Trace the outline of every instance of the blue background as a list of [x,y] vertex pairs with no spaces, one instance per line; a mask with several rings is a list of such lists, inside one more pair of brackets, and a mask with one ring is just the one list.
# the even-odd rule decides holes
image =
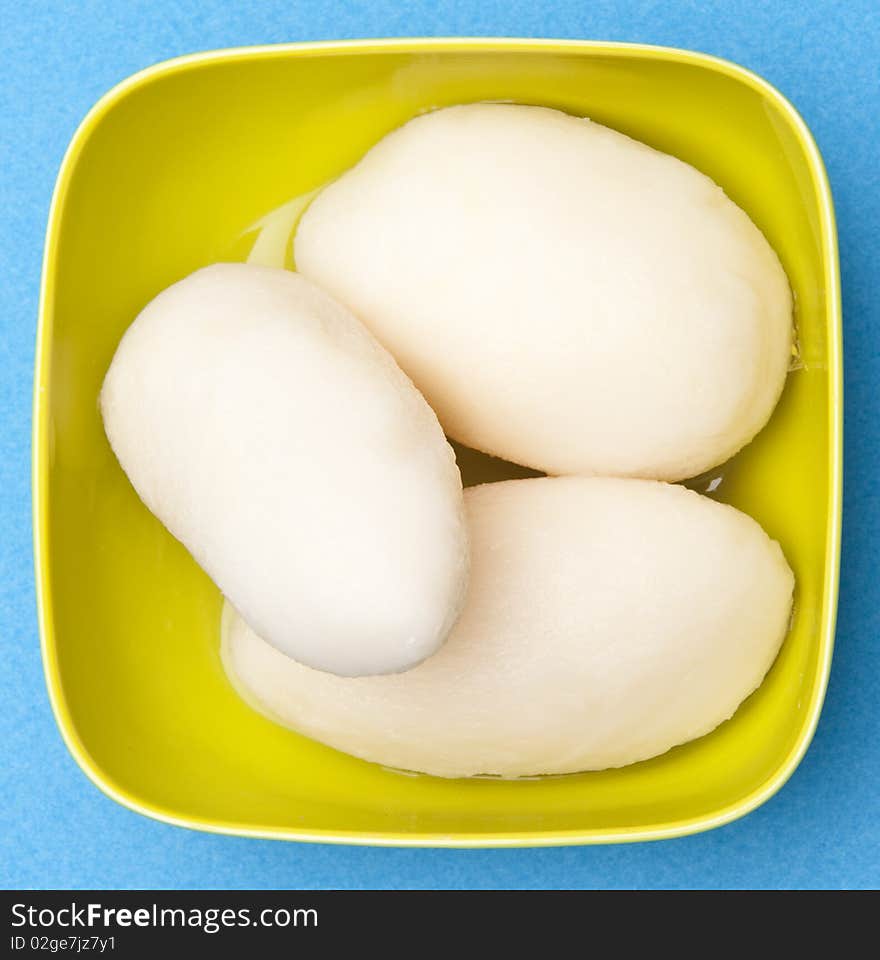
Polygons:
[[[545,2],[541,0],[425,0],[334,3],[329,0],[235,3],[140,0],[136,2],[0,2],[0,524],[0,887],[251,887],[255,888],[448,887],[860,887],[880,885],[880,658],[877,573],[880,517],[877,510],[880,362],[880,181],[880,5],[875,0],[767,2]],[[692,48],[730,58],[765,76],[795,103],[811,128],[824,155],[834,192],[840,233],[845,318],[846,456],[844,547],[837,646],[827,701],[815,740],[798,771],[777,797],[742,821],[700,836],[642,845],[503,851],[393,850],[280,843],[199,834],[149,821],[114,804],[89,783],[65,750],[49,710],[39,657],[33,588],[30,510],[30,428],[33,349],[42,241],[53,182],[66,145],[88,108],[117,81],[154,62],[196,50],[273,42],[396,35],[514,35],[636,41]]]

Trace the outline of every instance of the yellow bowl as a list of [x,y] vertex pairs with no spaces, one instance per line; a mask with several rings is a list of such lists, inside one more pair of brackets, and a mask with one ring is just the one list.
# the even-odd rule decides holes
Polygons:
[[[104,792],[133,809],[168,822],[213,831],[265,837],[399,845],[499,846],[625,841],[682,835],[731,821],[770,797],[798,765],[817,723],[831,660],[837,588],[841,507],[841,325],[836,238],[830,194],[820,154],[792,105],[762,79],[730,63],[691,52],[621,44],[524,40],[404,40],[294,45],[222,51],[186,57],[143,71],[112,90],[86,117],[63,160],[50,213],[41,297],[34,406],[34,511],[37,590],[46,679],[62,735],[83,769]],[[796,293],[800,357],[769,427],[726,469],[717,495],[746,510],[780,541],[797,575],[796,608],[791,634],[766,681],[730,721],[708,736],[649,761],[620,770],[517,782],[493,780],[447,781],[391,771],[350,758],[271,724],[242,703],[224,677],[217,652],[221,596],[184,550],[139,503],[105,441],[95,399],[120,336],[141,307],[162,288],[202,265],[244,254],[243,232],[265,213],[347,169],[382,135],[425,108],[489,98],[544,104],[594,118],[688,161],[714,178],[754,219],[780,254]],[[485,475],[478,459],[464,467],[472,480]]]

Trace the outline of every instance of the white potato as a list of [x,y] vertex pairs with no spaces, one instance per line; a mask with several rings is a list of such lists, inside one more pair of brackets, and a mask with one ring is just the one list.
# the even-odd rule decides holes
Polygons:
[[471,541],[471,584],[466,605],[445,646],[410,672],[391,677],[343,679],[319,673],[280,655],[230,610],[224,619],[223,660],[233,684],[252,705],[280,723],[362,759],[445,777],[492,774],[508,777],[615,767],[651,757],[716,728],[760,684],[787,633],[794,580],[778,545],[749,516],[686,489],[654,481],[577,477],[515,480],[467,489],[464,497]]
[[766,424],[784,385],[792,341],[792,301],[787,279],[775,253],[747,215],[712,181],[689,165],[598,124],[545,108],[500,104],[477,104],[444,109],[416,118],[382,140],[360,163],[321,193],[303,216],[295,240],[296,267],[352,309],[392,353],[432,405],[447,433],[467,445],[549,473],[636,476],[673,480],[698,474],[732,456]]
[[453,454],[431,409],[392,359],[355,317],[304,278],[284,270],[222,263],[199,271],[161,293],[142,311],[122,339],[103,385],[101,407],[109,443],[143,502],[186,547],[240,612],[277,648],[314,667],[347,676],[404,670],[428,656],[443,642],[461,608],[467,579],[467,546],[460,477]]

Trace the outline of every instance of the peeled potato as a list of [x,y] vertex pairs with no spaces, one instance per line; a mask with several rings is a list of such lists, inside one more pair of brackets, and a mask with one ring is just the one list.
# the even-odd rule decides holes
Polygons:
[[199,271],[161,293],[139,315],[121,341],[101,391],[101,408],[110,444],[142,501],[185,546],[240,612],[274,647],[313,667],[348,676],[405,670],[434,652],[444,640],[462,605],[467,576],[467,546],[460,479],[454,456],[431,409],[391,357],[347,310],[295,273],[261,267],[222,263]]
[[730,716],[766,675],[788,629],[794,579],[780,549],[751,517],[681,487],[641,479],[541,478],[489,484],[464,491],[471,543],[471,583],[465,608],[445,645],[431,659],[398,676],[343,679],[316,672],[277,653],[231,610],[224,621],[223,659],[232,682],[257,709],[295,730],[365,760],[446,777],[492,774],[511,777],[617,767],[653,756],[707,733]]
[[350,307],[392,353],[432,405],[448,435],[470,446],[549,473],[633,476],[673,480],[696,475],[732,456],[766,424],[784,385],[792,342],[792,301],[785,272],[761,232],[716,184],[691,166],[598,124],[545,108],[500,104],[476,104],[445,109],[416,118],[382,140],[360,163],[321,193],[302,217],[295,240],[296,267]]

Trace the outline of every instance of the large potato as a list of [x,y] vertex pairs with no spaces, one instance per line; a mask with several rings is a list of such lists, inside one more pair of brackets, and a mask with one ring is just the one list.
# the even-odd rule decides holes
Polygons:
[[469,446],[551,473],[622,475],[674,480],[698,474],[733,455],[765,425],[784,385],[792,339],[792,303],[787,279],[776,255],[750,219],[716,184],[691,166],[598,124],[545,108],[498,104],[452,107],[416,118],[385,138],[354,168],[320,193],[302,219],[295,240],[296,267],[350,307],[388,348],[425,396],[448,434]]
[[348,311],[301,277],[283,270],[224,263],[199,271],[160,294],[139,315],[121,341],[103,386],[101,405],[107,436],[122,466],[144,503],[186,547],[240,612],[277,648],[311,666],[349,676],[405,670],[435,651],[444,640],[462,604],[468,569],[460,478],[453,454],[431,409],[389,355]]
[[431,659],[398,676],[343,679],[316,672],[277,653],[230,610],[224,618],[223,659],[232,682],[251,704],[279,722],[341,750],[378,763],[448,777],[488,774],[510,777],[616,767],[656,755],[716,728],[760,684],[787,633],[794,580],[780,549],[749,516],[678,486],[643,480],[572,478],[539,478],[490,484],[464,491],[472,554],[471,584],[465,608],[446,644]]

